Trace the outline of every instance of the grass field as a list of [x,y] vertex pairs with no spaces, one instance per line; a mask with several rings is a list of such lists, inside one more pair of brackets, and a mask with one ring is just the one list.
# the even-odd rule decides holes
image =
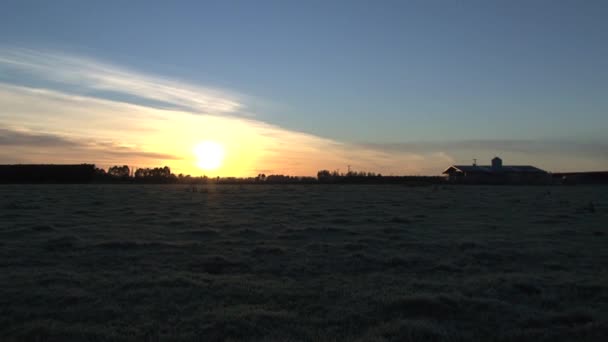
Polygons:
[[608,187],[510,187],[444,186],[428,187],[336,185],[231,186],[127,185],[1,185],[0,190],[0,341],[179,341],[183,340],[330,341],[602,341],[608,336]]

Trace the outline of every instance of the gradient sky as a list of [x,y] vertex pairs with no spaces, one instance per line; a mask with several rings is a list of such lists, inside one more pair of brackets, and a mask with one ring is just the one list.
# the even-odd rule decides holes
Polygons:
[[[145,1],[50,1],[4,0],[0,16],[0,163],[51,162],[92,162],[104,167],[124,163],[136,166],[169,165],[180,172],[248,176],[261,172],[311,175],[321,168],[346,170],[347,166],[387,174],[438,174],[452,163],[488,162],[495,155],[501,155],[507,164],[532,164],[550,171],[608,170],[608,1]],[[211,173],[196,169],[192,151],[198,141],[217,140],[227,148],[224,167]]]

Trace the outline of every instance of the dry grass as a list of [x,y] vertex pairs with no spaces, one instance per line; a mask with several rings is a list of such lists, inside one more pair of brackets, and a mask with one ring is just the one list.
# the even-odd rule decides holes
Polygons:
[[129,340],[172,341],[206,340],[305,341],[602,341],[608,333],[608,187],[442,187],[364,186],[353,185],[210,186],[193,193],[187,186],[97,185],[0,186],[0,334],[2,340],[50,341],[118,341]]

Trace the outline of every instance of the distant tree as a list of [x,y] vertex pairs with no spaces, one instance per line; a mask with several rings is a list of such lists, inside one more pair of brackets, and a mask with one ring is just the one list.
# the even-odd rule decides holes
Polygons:
[[138,179],[142,179],[146,177],[149,169],[139,168],[135,171],[135,178]]
[[331,175],[330,171],[326,170],[320,170],[319,172],[318,170],[317,177],[319,179],[323,178],[327,178],[331,177]]
[[123,179],[129,179],[130,175],[130,170],[128,166],[126,165],[122,165],[124,166],[113,166],[109,168],[107,174],[112,177],[114,178]]
[[[174,182],[178,181],[178,177],[172,174],[170,168],[166,166],[162,168],[141,168],[137,169],[134,175],[136,181],[143,182],[156,182],[165,183]],[[184,178],[182,174],[180,179]]]
[[97,181],[103,181],[107,180],[109,176],[105,170],[101,168],[95,168],[94,173],[94,179]]

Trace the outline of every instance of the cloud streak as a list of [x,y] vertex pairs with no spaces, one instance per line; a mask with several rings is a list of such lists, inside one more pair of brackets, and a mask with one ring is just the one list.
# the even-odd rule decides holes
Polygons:
[[161,77],[155,77],[109,65],[87,58],[70,56],[58,53],[42,52],[28,49],[0,48],[0,69],[7,74],[15,74],[21,80],[28,79],[34,84],[27,84],[35,87],[41,81],[52,82],[54,86],[68,92],[118,100],[125,102],[148,105],[160,108],[164,107],[186,109],[194,113],[215,115],[228,114],[244,114],[245,109],[243,104],[235,95],[223,90],[201,87]]
[[37,133],[18,131],[0,127],[0,147],[9,148],[13,146],[34,146],[32,147],[40,146],[63,147],[69,147],[74,146],[73,142],[60,136],[52,134]]
[[230,152],[221,175],[246,176],[256,174],[256,170],[263,169],[279,173],[298,175],[314,175],[320,169],[345,169],[348,164],[359,170],[398,174],[409,173],[425,173],[432,169],[439,169],[444,165],[434,165],[438,159],[407,153],[390,153],[365,147],[359,147],[305,133],[287,130],[277,126],[249,118],[211,115],[193,115],[189,112],[154,108],[68,94],[46,89],[34,89],[20,86],[0,85],[0,102],[4,103],[0,116],[0,140],[9,147],[2,155],[0,162],[24,161],[41,163],[59,160],[66,162],[92,162],[107,166],[114,164],[123,164],[146,167],[167,163],[179,172],[197,173],[191,150],[201,140],[213,140],[222,142]]
[[603,169],[608,163],[608,143],[555,140],[474,140],[382,143],[347,143],[310,134],[286,129],[248,116],[243,98],[228,91],[202,87],[123,69],[85,58],[21,49],[0,48],[0,163],[25,162],[92,162],[105,166],[120,164],[148,167],[168,164],[177,172],[196,173],[192,150],[201,140],[213,140],[224,144],[228,152],[224,167],[219,174],[226,176],[250,176],[260,172],[299,175],[314,175],[320,169],[345,170],[349,164],[355,169],[390,174],[438,174],[450,164],[468,162],[474,157],[481,161],[499,153],[509,163],[531,163],[550,170]]
[[157,160],[179,160],[182,158],[169,154],[142,151],[133,147],[121,145],[113,142],[99,142],[92,140],[79,140],[73,139],[57,134],[40,133],[11,129],[4,127],[0,127],[0,147],[7,148],[13,148],[30,149],[34,152],[48,152],[57,150],[63,153],[67,151],[75,152],[81,155],[87,159],[93,159],[101,157],[116,157],[120,159],[139,158]]
[[417,142],[389,143],[363,143],[358,145],[370,148],[396,152],[426,153],[449,150],[454,151],[460,150],[471,151],[479,151],[484,150],[528,154],[572,154],[585,155],[604,158],[608,158],[608,142],[596,141],[589,141],[585,142],[562,139],[546,139],[542,140],[524,139],[472,139],[468,140],[439,141]]

